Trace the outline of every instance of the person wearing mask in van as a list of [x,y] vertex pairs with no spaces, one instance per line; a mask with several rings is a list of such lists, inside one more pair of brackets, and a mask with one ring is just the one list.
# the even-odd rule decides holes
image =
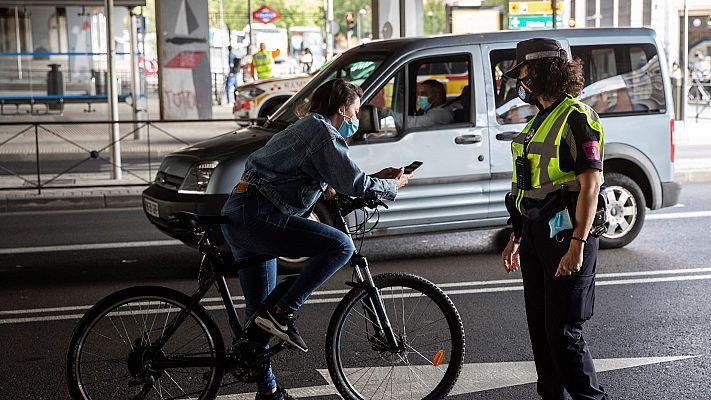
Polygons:
[[[269,259],[238,271],[245,299],[247,320],[251,317],[276,284],[276,257],[312,257],[289,289],[273,308],[266,310],[255,318],[255,325],[305,353],[307,347],[295,326],[295,314],[313,291],[349,261],[355,249],[352,239],[346,234],[328,225],[302,217],[316,202],[329,185],[338,192],[354,197],[371,196],[394,201],[399,189],[407,184],[410,177],[400,168],[387,168],[371,176],[363,172],[349,156],[346,140],[358,130],[358,115],[362,91],[359,87],[340,79],[334,79],[323,84],[315,90],[309,102],[309,114],[284,130],[274,135],[267,144],[250,155],[245,163],[245,171],[223,207],[222,212],[231,222],[221,228],[237,262],[265,254]],[[285,400],[294,399],[278,386],[270,368],[258,380],[257,400],[266,399]],[[266,345],[269,340],[269,335],[261,334],[261,341]]]
[[[453,112],[457,109],[462,108],[461,104],[455,103],[449,105],[445,105],[447,99],[445,86],[441,82],[431,79],[419,83],[417,102],[418,108],[416,115],[408,115],[406,118],[408,128],[421,128],[448,124],[452,122],[454,117]],[[393,116],[396,121],[401,121],[400,113],[387,108],[379,108],[379,113],[382,117]],[[382,97],[385,91],[381,91],[378,95]]]
[[593,314],[598,239],[590,233],[596,213],[602,178],[603,130],[596,112],[575,98],[582,89],[584,81],[581,62],[568,60],[567,52],[558,41],[551,39],[532,39],[517,43],[516,64],[505,75],[517,79],[517,94],[524,102],[537,106],[539,112],[513,141],[511,146],[514,166],[512,192],[505,198],[513,226],[513,233],[502,255],[504,267],[510,273],[521,267],[524,286],[524,298],[530,338],[538,377],[537,392],[545,400],[564,400],[566,391],[575,400],[609,399],[598,381],[591,353],[582,335],[582,326]]

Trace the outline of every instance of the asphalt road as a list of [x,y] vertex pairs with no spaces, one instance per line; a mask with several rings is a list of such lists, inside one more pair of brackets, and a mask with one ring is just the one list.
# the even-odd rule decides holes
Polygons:
[[[195,250],[173,243],[148,224],[140,209],[0,214],[2,239],[0,258],[0,399],[68,399],[65,381],[65,352],[71,332],[85,308],[117,289],[139,284],[165,285],[189,293],[195,288],[198,258]],[[639,237],[624,249],[601,251],[598,266],[598,284],[594,317],[585,326],[585,335],[600,370],[599,378],[613,399],[637,400],[660,399],[711,399],[711,265],[711,247],[708,243],[708,227],[711,223],[710,184],[685,184],[680,206],[650,213]],[[366,241],[363,251],[370,256],[372,272],[403,271],[421,275],[446,287],[462,315],[467,335],[466,371],[456,388],[458,400],[479,398],[513,400],[537,398],[530,369],[532,358],[526,326],[519,272],[508,276],[499,265],[499,257],[493,248],[493,230],[389,238]],[[285,351],[274,360],[280,384],[299,394],[318,393],[325,395],[317,398],[336,398],[318,370],[326,368],[323,350],[325,328],[340,296],[326,293],[318,295],[324,302],[306,305],[300,313],[299,326],[312,351],[304,355]],[[343,283],[350,278],[350,271],[342,270],[320,290],[346,289]],[[251,386],[233,386],[224,393],[249,393]],[[226,323],[220,310],[210,312],[224,329]],[[231,280],[234,296],[241,294],[236,280]],[[253,398],[251,394],[232,398]]]

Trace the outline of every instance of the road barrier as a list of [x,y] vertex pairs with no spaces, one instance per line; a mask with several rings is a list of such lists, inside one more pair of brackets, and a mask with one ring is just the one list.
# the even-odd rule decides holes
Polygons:
[[[234,132],[244,125],[263,122],[263,119],[214,119],[206,120],[71,121],[25,122],[0,122],[0,191],[36,191],[40,195],[43,189],[82,189],[108,187],[145,186],[150,184],[164,156],[179,149],[219,135]],[[120,135],[118,140],[113,141],[108,134],[111,124],[119,123]],[[111,179],[111,169],[119,168],[125,175],[125,179]],[[118,160],[111,159],[114,147],[119,148],[121,156]]]

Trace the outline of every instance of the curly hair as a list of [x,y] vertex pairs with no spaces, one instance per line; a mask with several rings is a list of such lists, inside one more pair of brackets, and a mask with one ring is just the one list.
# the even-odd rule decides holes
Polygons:
[[527,62],[528,70],[528,75],[531,79],[533,83],[533,88],[536,93],[546,99],[553,101],[557,99],[563,94],[568,94],[574,97],[579,95],[584,85],[583,67],[580,59],[571,60],[556,58],[545,58],[531,60]]

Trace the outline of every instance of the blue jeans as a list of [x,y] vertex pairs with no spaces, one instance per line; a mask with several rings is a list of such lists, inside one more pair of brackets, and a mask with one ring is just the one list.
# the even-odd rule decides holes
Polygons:
[[[232,193],[223,207],[222,214],[228,217],[231,223],[227,225],[222,225],[222,232],[233,253],[235,261],[239,262],[258,254],[274,256],[275,258],[239,270],[240,281],[246,302],[246,318],[249,319],[269,293],[274,289],[276,282],[276,257],[312,257],[309,261],[291,287],[283,297],[276,302],[281,309],[296,312],[309,296],[314,291],[350,260],[355,248],[350,236],[328,225],[297,216],[284,214],[265,197],[251,187],[247,192],[238,194]],[[266,390],[276,386],[276,382],[270,368],[266,378],[258,380],[258,390]]]

